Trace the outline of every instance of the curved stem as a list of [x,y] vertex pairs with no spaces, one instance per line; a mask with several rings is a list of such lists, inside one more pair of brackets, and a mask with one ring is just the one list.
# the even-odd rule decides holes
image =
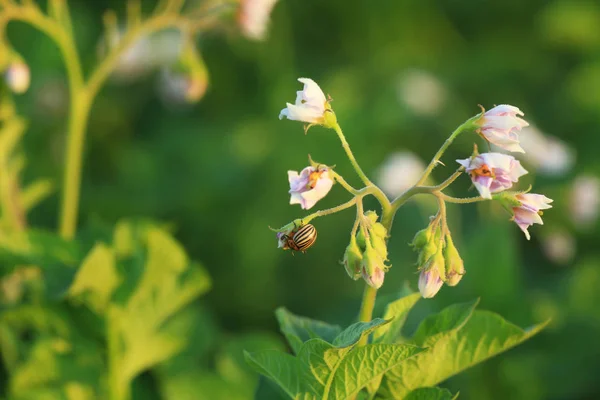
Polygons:
[[438,163],[441,157],[460,133],[461,133],[472,126],[472,122],[477,120],[482,116],[478,115],[471,118],[462,124],[448,137],[444,143],[436,153],[426,169],[419,180],[414,186],[419,186],[424,183]]
[[334,128],[349,159],[352,165],[362,181],[367,186],[374,186],[373,184],[362,170],[353,154],[347,141],[346,140],[342,130],[339,124],[335,124]]
[[347,182],[343,177],[331,169],[330,171],[329,171],[335,181],[336,181],[345,189],[350,193],[354,195],[357,195],[359,191],[353,187],[349,184]]
[[478,202],[490,200],[480,196],[476,197],[466,198],[458,198],[446,195],[446,194],[440,192],[436,194],[436,195],[443,200],[450,203],[463,204],[475,203]]
[[308,216],[301,219],[303,225],[308,223],[314,219],[320,217],[336,213],[351,207],[357,203],[357,200],[361,198],[361,196],[357,196],[347,202],[332,208],[327,209],[318,211]]

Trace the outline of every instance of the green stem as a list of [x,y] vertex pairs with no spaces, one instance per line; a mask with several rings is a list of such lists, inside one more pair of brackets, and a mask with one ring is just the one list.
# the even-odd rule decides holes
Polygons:
[[459,204],[466,204],[479,202],[489,200],[480,196],[476,197],[466,198],[458,198],[446,195],[446,194],[440,192],[435,195],[437,196],[443,200],[447,202]]
[[423,184],[429,176],[437,164],[444,153],[449,147],[456,138],[461,133],[467,129],[472,127],[472,122],[477,120],[480,118],[480,114],[476,116],[471,118],[462,124],[448,137],[444,143],[436,153],[426,169],[419,180],[414,186],[419,186]]
[[314,219],[320,217],[336,213],[351,207],[357,203],[357,200],[363,196],[356,196],[347,202],[332,208],[327,209],[323,210],[320,210],[301,219],[303,225],[308,223]]
[[346,140],[340,125],[336,123],[333,128],[336,132],[347,155],[352,165],[362,181],[367,186],[374,186],[373,184],[362,170],[353,154],[347,141]]
[[330,169],[329,171],[335,181],[336,181],[345,189],[350,193],[354,195],[357,195],[359,191],[353,187],[349,184],[347,182],[343,177],[334,171]]
[[60,222],[59,231],[61,236],[67,239],[72,239],[75,235],[77,224],[79,206],[83,153],[85,135],[90,107],[90,99],[83,94],[86,92],[78,92],[72,91],[71,102],[71,109],[68,128],[66,151],[66,162],[64,171],[62,200],[60,214]]

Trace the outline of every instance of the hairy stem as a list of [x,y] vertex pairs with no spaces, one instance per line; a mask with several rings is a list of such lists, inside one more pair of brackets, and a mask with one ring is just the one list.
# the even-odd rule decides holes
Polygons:
[[314,219],[320,217],[336,213],[351,207],[357,203],[357,200],[361,198],[361,196],[356,196],[350,200],[338,206],[323,210],[320,210],[305,217],[301,219],[303,225],[308,223]]
[[458,198],[446,195],[446,194],[440,192],[436,194],[436,195],[443,200],[450,203],[463,204],[475,203],[478,202],[490,200],[480,196],[476,197],[466,198]]
[[373,184],[363,171],[359,165],[355,157],[352,152],[348,143],[346,140],[342,130],[339,124],[335,124],[334,129],[337,134],[346,153],[352,165],[362,181],[367,186],[374,186]]

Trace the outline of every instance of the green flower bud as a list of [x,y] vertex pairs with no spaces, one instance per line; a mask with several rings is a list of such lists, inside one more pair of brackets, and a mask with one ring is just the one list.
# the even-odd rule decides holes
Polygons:
[[361,264],[363,257],[361,250],[358,246],[355,238],[351,236],[350,242],[344,254],[343,263],[347,273],[352,279],[357,280],[361,277]]
[[464,265],[463,261],[460,256],[450,237],[448,235],[447,240],[447,244],[444,249],[444,253],[446,274],[446,283],[450,286],[454,286],[458,284],[462,277],[465,273]]
[[410,244],[415,250],[419,250],[421,249],[431,241],[432,236],[432,232],[431,225],[429,225],[429,226],[417,232],[414,237],[412,242]]
[[363,256],[361,264],[361,273],[367,284],[376,289],[379,289],[383,284],[385,273],[388,268],[384,263],[384,261],[378,252],[368,243],[366,249],[362,256]]
[[438,252],[438,248],[437,244],[435,240],[431,240],[422,248],[418,258],[418,265],[422,266],[426,263]]
[[356,237],[357,244],[362,251],[364,251],[366,248],[366,238],[364,234],[364,230],[360,228],[359,227]]
[[385,238],[375,234],[371,231],[370,240],[371,244],[373,248],[377,251],[383,260],[387,260],[388,251],[387,248],[387,244]]
[[372,210],[369,210],[364,214],[371,224],[375,224],[377,222],[378,216],[376,212]]
[[441,249],[439,250],[428,261],[423,267],[419,279],[419,290],[424,298],[431,298],[439,291],[445,279],[444,257]]

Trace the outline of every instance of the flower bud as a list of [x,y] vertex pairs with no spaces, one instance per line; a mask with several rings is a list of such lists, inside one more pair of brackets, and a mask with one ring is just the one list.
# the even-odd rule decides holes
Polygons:
[[387,268],[384,264],[383,260],[377,251],[367,242],[367,246],[362,256],[361,269],[362,276],[368,285],[378,290],[382,286]]
[[431,241],[432,236],[432,232],[431,225],[417,232],[414,237],[412,242],[410,244],[415,250],[419,250],[421,249]]
[[418,284],[419,290],[423,298],[430,298],[434,297],[441,288],[443,284],[443,282],[436,267],[428,270],[423,269],[420,274]]
[[421,250],[418,257],[418,265],[422,266],[426,264],[437,252],[438,248],[437,244],[435,240],[430,240]]
[[30,83],[30,70],[28,66],[25,62],[16,60],[10,63],[6,69],[4,73],[4,77],[6,84],[14,93],[21,94],[27,91],[29,87]]
[[453,243],[451,238],[447,235],[447,244],[443,251],[443,255],[445,259],[445,264],[446,284],[450,286],[454,286],[458,284],[462,277],[465,273],[464,264],[456,248]]
[[368,219],[371,224],[375,224],[377,222],[378,216],[376,212],[372,210],[369,210],[365,212],[364,216]]
[[356,242],[355,237],[351,237],[350,243],[346,249],[344,254],[343,263],[347,273],[352,279],[357,280],[361,277],[361,264],[363,257],[362,253]]

